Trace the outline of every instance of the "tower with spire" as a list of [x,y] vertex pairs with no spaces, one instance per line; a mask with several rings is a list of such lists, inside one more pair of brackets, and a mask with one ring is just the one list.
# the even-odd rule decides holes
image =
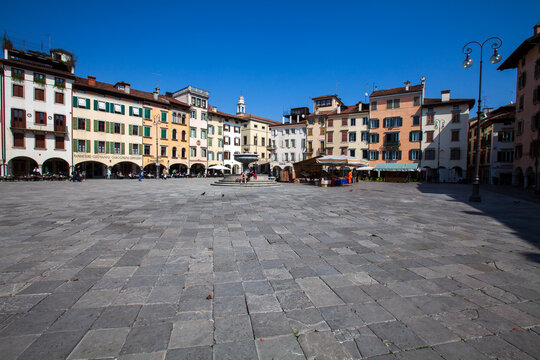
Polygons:
[[238,100],[237,107],[237,111],[236,115],[245,115],[245,103],[244,98],[241,94]]

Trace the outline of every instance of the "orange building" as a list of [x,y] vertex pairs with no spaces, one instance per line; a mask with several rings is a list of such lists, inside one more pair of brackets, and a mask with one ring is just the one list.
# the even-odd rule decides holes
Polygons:
[[[423,102],[425,81],[423,77],[421,84],[410,86],[408,81],[401,87],[374,91],[370,96],[370,116],[369,125],[370,129],[368,154],[370,166],[374,167],[378,164],[398,163],[405,164],[417,164],[420,160],[409,160],[409,150],[421,149],[421,142],[411,141],[409,135],[411,131],[421,131],[421,107]],[[385,166],[376,166],[382,170]],[[411,169],[415,166],[407,166],[407,169]]]

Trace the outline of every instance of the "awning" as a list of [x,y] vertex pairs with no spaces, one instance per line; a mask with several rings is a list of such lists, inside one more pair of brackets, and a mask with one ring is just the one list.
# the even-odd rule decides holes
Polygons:
[[375,168],[370,166],[367,166],[363,167],[359,167],[355,169],[358,171],[369,171],[374,169]]
[[418,164],[414,163],[379,163],[375,165],[374,170],[377,171],[404,171],[402,172],[409,171],[417,171],[418,169]]
[[328,155],[320,157],[315,161],[321,165],[336,166],[347,166],[345,165],[354,166],[367,166],[368,162],[357,158],[344,155]]

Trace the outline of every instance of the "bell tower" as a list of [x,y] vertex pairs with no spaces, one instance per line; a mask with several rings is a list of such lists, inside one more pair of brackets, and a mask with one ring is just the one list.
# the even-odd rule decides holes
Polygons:
[[237,111],[236,115],[244,115],[245,113],[245,103],[244,98],[241,94],[238,100],[237,107]]

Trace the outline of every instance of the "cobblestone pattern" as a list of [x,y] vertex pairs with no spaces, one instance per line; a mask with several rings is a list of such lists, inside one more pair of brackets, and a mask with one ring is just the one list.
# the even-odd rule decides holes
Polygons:
[[540,205],[484,191],[482,204],[467,203],[470,186],[367,183],[328,189],[286,183],[279,188],[239,189],[209,187],[211,179],[131,181],[88,181],[81,183],[0,183],[0,352],[2,359],[341,359],[540,359],[540,273],[539,269]]

